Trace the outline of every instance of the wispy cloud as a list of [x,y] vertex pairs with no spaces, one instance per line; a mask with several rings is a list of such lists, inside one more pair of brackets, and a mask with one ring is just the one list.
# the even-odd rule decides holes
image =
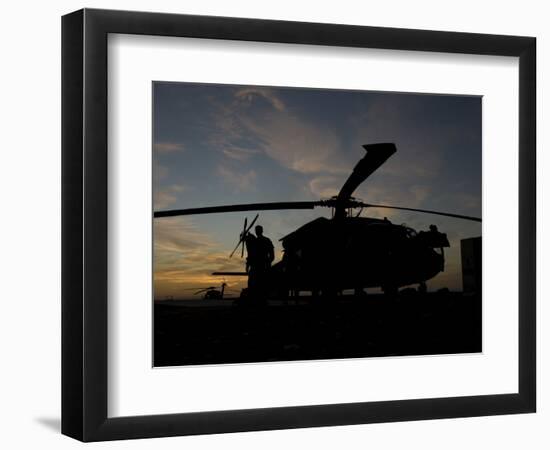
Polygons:
[[249,104],[251,104],[255,99],[260,98],[267,101],[270,105],[278,111],[282,112],[286,110],[284,102],[268,88],[260,87],[252,87],[254,86],[240,89],[235,93],[235,97],[240,100]]
[[322,128],[307,120],[296,115],[282,114],[278,112],[272,112],[260,117],[249,117],[243,118],[243,122],[249,131],[254,134],[259,141],[265,154],[286,168],[301,173],[309,174],[320,173],[342,173],[347,170],[338,155],[341,149],[340,141],[334,132]]
[[[432,191],[428,186],[422,185],[414,185],[404,190],[402,185],[396,184],[392,185],[380,183],[374,183],[361,186],[356,192],[356,197],[368,203],[401,207],[417,208],[428,207],[425,203],[430,197]],[[366,214],[371,217],[382,218],[386,217],[392,220],[399,222],[406,218],[410,217],[411,213],[404,213],[398,210],[383,208],[369,208]]]
[[173,204],[177,202],[178,198],[177,195],[185,191],[187,189],[182,185],[174,184],[164,188],[155,190],[153,200],[153,206],[155,210],[159,210],[164,209]]
[[167,153],[184,151],[184,145],[180,143],[168,142],[156,142],[158,143],[154,143],[153,147],[155,152],[162,153]]
[[222,149],[223,154],[229,158],[239,161],[245,161],[261,152],[257,149],[251,149],[234,146],[232,147],[227,147]]
[[[251,87],[237,90],[233,96],[238,101],[223,103],[211,98],[214,129],[209,137],[210,144],[221,151],[228,158],[246,162],[254,154],[263,154],[275,161],[283,167],[302,174],[342,173],[349,169],[341,158],[341,142],[335,132],[321,126],[302,114],[288,109],[282,99],[270,89]],[[256,98],[267,100],[262,103],[257,103]],[[243,107],[243,101],[247,107]]]
[[169,171],[167,167],[159,163],[157,159],[154,159],[153,166],[153,176],[154,182],[158,182],[162,180],[167,178]]
[[218,166],[217,173],[224,179],[226,183],[232,187],[235,192],[239,192],[248,191],[254,189],[257,176],[256,172],[253,170],[248,170],[244,171],[230,168],[225,166]]
[[176,202],[177,199],[175,195],[165,190],[160,190],[154,193],[153,206],[154,210],[161,210],[166,208]]
[[[179,217],[154,220],[154,272],[155,298],[161,298],[166,296],[183,297],[190,295],[189,288],[196,288],[218,285],[224,280],[210,274],[214,271],[243,271],[243,263],[240,258],[230,259],[227,252],[223,251],[219,243],[205,232],[196,228],[191,219]],[[229,281],[230,286],[241,287],[247,279],[234,279]]]
[[341,179],[333,176],[319,176],[312,178],[309,182],[309,188],[311,192],[315,197],[322,198],[329,198],[338,194],[341,186],[339,185],[342,183]]
[[427,178],[436,176],[441,168],[441,155],[445,148],[446,143],[441,136],[449,137],[447,132],[437,136],[432,128],[428,131],[423,127],[418,125],[423,114],[421,102],[418,105],[411,101],[404,103],[400,97],[389,97],[382,100],[371,102],[364,114],[360,114],[353,119],[356,134],[355,145],[359,146],[363,144],[382,142],[393,142],[397,145],[398,153],[392,157],[377,171],[380,174],[407,179]]

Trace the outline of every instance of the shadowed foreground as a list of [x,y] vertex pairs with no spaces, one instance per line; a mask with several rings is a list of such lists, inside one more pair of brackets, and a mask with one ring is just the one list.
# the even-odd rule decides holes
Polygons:
[[297,306],[292,299],[287,306],[282,302],[272,302],[266,307],[249,308],[233,306],[229,300],[218,302],[155,301],[154,312],[154,366],[167,366],[323,359],[481,352],[481,300],[479,296],[468,296],[461,293],[423,294],[413,293],[391,300],[381,295],[370,295],[366,298],[340,297],[337,302],[314,303],[304,296]]

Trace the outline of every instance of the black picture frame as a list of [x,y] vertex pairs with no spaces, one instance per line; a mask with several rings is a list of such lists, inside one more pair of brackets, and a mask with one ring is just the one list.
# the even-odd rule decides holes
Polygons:
[[[536,406],[536,241],[536,103],[536,38],[525,37],[264,20],[85,9],[62,17],[62,433],[83,441],[92,441],[355,424],[535,412]],[[108,418],[107,413],[108,388],[107,327],[107,235],[107,37],[109,33],[184,37],[386,49],[519,57],[519,324],[519,393],[457,397],[286,407]]]

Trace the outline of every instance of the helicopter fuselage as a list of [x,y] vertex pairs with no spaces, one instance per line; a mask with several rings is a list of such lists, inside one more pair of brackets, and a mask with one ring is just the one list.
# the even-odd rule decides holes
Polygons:
[[303,291],[336,293],[344,290],[380,287],[385,290],[389,290],[416,283],[423,283],[444,270],[444,260],[443,247],[450,247],[446,235],[433,228],[428,231],[418,233],[410,227],[394,224],[387,220],[357,217],[334,218],[330,219],[319,217],[281,239],[284,251],[283,259],[271,267],[269,279],[272,285],[290,291]]

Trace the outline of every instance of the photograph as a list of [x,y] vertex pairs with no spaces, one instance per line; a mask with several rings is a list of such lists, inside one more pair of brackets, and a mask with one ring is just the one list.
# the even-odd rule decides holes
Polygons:
[[377,2],[193,1],[98,0],[41,2],[32,0],[3,4],[2,137],[2,293],[2,429],[0,448],[79,450],[88,442],[92,449],[279,450],[308,447],[318,450],[404,450],[550,450],[550,390],[543,383],[550,373],[550,275],[550,150],[550,128],[538,121],[543,110],[550,119],[550,30],[546,2],[467,1],[447,7],[434,0]]
[[482,352],[482,96],[446,94],[152,81],[153,276],[153,367],[160,367],[476,353]]

